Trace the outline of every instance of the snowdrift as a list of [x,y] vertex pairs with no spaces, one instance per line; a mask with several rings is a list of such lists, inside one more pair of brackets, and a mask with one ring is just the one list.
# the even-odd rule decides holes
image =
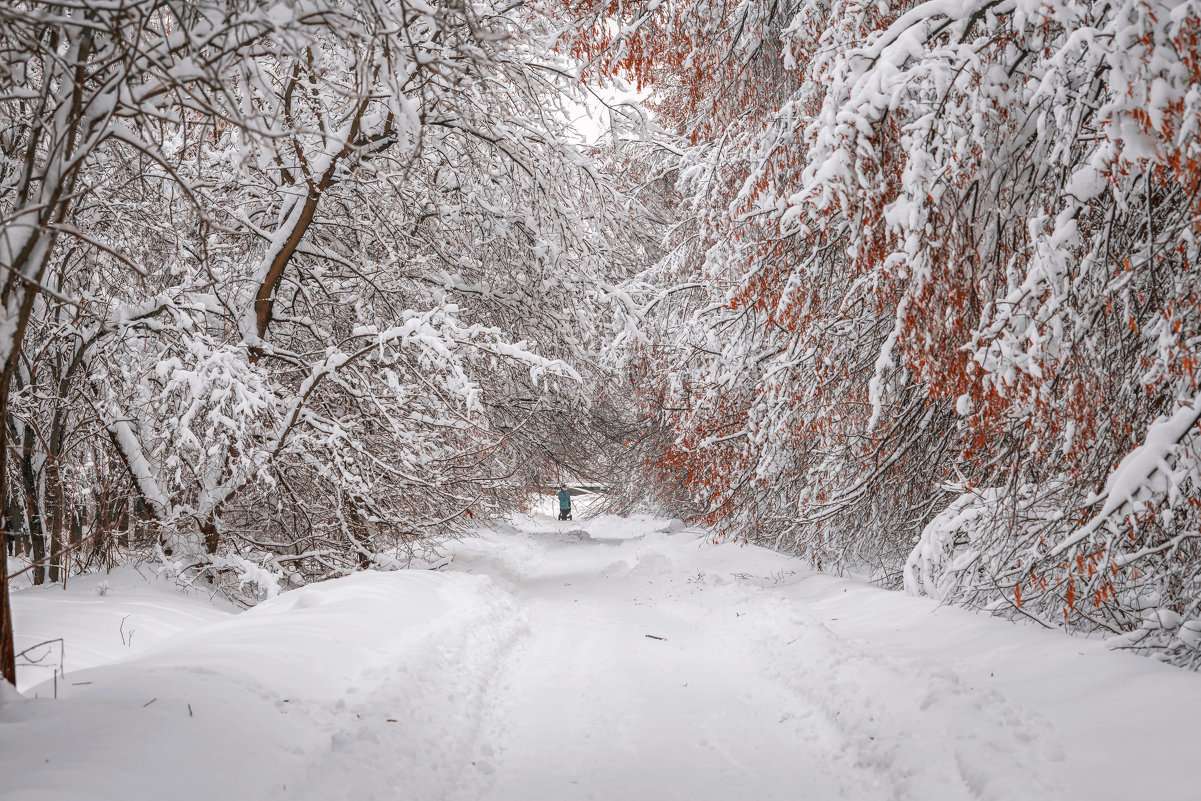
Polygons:
[[[59,687],[60,701],[6,697],[0,712],[0,771],[6,778],[5,801],[103,799],[210,799],[227,797],[233,787],[241,798],[304,797],[328,798],[347,777],[323,772],[319,756],[360,740],[379,743],[380,770],[401,761],[408,775],[397,778],[397,788],[418,784],[463,756],[456,747],[472,732],[458,703],[444,694],[442,681],[429,681],[453,670],[465,694],[477,693],[490,674],[490,657],[517,629],[508,600],[484,577],[411,573],[365,573],[294,590],[242,614],[174,636],[143,653],[106,666],[69,673]],[[389,684],[393,697],[358,697],[359,683],[375,672],[399,673]],[[336,721],[354,720],[354,728],[342,731]]]

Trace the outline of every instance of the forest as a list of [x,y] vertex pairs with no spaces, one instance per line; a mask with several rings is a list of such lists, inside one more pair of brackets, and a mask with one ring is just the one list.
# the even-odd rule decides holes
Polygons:
[[[134,561],[249,607],[289,589],[362,571],[427,566],[443,543],[517,510],[568,474],[606,486],[610,510],[657,510],[704,526],[714,539],[765,545],[818,569],[1048,628],[1088,634],[1192,671],[1201,662],[1201,0],[12,0],[0,6],[0,495],[14,559],[35,586]],[[0,573],[0,673],[13,682],[15,658],[7,573]]]

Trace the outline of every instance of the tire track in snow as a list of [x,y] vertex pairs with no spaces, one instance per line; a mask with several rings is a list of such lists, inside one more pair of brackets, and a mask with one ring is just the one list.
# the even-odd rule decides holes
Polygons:
[[759,587],[743,587],[740,593],[758,612],[749,623],[757,630],[769,675],[810,698],[853,745],[859,763],[889,777],[892,797],[901,801],[1041,799],[1047,801],[1068,797],[1051,767],[1065,758],[1048,722],[1034,711],[1017,706],[993,690],[975,690],[948,668],[914,659],[901,659],[873,650],[870,645],[845,639],[798,604],[775,596]]
[[276,793],[277,798],[301,801],[326,801],[330,799],[438,801],[451,793],[479,745],[483,713],[479,700],[493,693],[497,667],[526,632],[526,622],[511,596],[485,577],[447,575],[441,593],[452,609],[425,626],[379,646],[377,659],[363,668],[343,699],[331,706],[293,706],[299,724],[330,733],[325,749],[307,754],[305,774]]
[[326,748],[308,755],[309,768],[301,783],[278,797],[313,799],[352,797],[425,801],[501,801],[611,799],[702,801],[733,798],[880,801],[992,801],[1061,798],[1047,764],[1057,753],[1041,719],[992,692],[975,691],[951,671],[846,639],[781,590],[735,579],[736,564],[697,573],[688,536],[651,536],[614,547],[560,531],[513,531],[462,544],[451,570],[442,593],[452,610],[432,625],[380,646],[380,658],[364,668],[347,700],[336,707],[293,710],[317,731],[333,731]]
[[[790,799],[887,799],[886,783],[870,771],[856,770],[846,756],[848,742],[812,701],[776,682],[757,681],[759,657],[741,627],[688,599],[689,583],[669,554],[656,549],[613,548],[554,535],[525,534],[503,543],[472,543],[456,557],[457,568],[501,576],[524,609],[531,629],[503,667],[472,769],[454,799],[658,799]],[[648,632],[666,637],[664,641],[647,639]]]

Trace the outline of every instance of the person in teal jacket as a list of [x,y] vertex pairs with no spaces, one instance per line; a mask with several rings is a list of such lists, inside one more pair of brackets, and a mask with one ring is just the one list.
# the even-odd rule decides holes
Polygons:
[[571,497],[570,492],[566,490],[565,486],[561,486],[558,495],[559,505],[560,509],[559,520],[572,520],[571,509]]

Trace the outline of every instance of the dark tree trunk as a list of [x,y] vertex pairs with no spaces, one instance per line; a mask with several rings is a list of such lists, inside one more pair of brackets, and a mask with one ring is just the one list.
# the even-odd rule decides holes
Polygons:
[[53,471],[47,478],[47,498],[49,507],[49,525],[46,534],[50,548],[50,555],[48,573],[48,579],[51,584],[58,583],[62,577],[62,567],[64,539],[63,534],[63,515],[61,505],[61,488],[58,484],[57,471]]
[[43,585],[46,580],[46,547],[45,536],[42,528],[40,515],[35,511],[30,514],[27,526],[30,535],[31,547],[31,557],[34,563],[32,581],[34,585]]
[[[14,640],[8,593],[7,551],[0,560],[0,679],[16,684]],[[2,477],[4,473],[4,448],[0,445],[0,498],[4,497],[4,481]],[[4,434],[0,432],[0,442],[3,442]]]

